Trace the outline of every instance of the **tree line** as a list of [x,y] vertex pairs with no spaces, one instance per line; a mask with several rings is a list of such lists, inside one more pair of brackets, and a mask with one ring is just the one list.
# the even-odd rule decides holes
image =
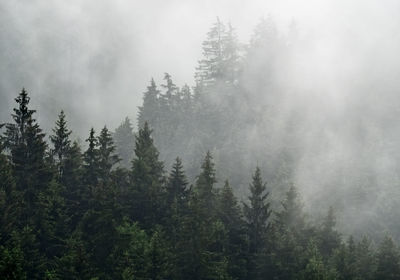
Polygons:
[[120,159],[111,133],[105,126],[97,135],[94,129],[90,129],[85,152],[76,141],[72,141],[65,114],[61,111],[48,141],[34,117],[35,113],[29,106],[30,97],[24,88],[15,100],[17,104],[13,114],[13,122],[2,125],[0,164],[0,207],[2,215],[0,221],[0,274],[3,279],[344,279],[400,279],[400,258],[397,244],[387,235],[377,247],[366,237],[344,239],[335,227],[336,223],[333,208],[326,209],[325,218],[320,222],[310,221],[304,212],[299,193],[294,185],[286,185],[286,194],[278,207],[273,207],[269,187],[263,180],[260,167],[255,169],[249,187],[249,197],[243,202],[238,201],[227,179],[219,188],[212,154],[208,151],[202,161],[198,176],[191,185],[187,179],[181,159],[177,157],[168,174],[153,142],[152,131],[146,121],[135,136],[134,155],[128,169],[119,163]]

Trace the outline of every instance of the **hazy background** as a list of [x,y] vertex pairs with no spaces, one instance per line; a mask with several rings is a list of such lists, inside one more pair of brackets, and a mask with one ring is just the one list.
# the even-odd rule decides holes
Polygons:
[[[302,151],[296,162],[293,180],[300,188],[310,208],[324,203],[323,198],[330,194],[336,194],[331,202],[337,206],[344,227],[356,228],[358,224],[374,227],[379,231],[394,228],[400,229],[396,222],[400,197],[399,173],[400,165],[400,126],[399,122],[400,104],[399,86],[400,72],[400,1],[377,1],[314,0],[308,1],[242,1],[236,0],[214,1],[101,1],[97,0],[79,1],[9,1],[1,0],[0,5],[0,121],[8,121],[14,103],[13,99],[23,86],[30,92],[33,106],[39,111],[37,116],[43,128],[49,130],[61,108],[66,111],[70,125],[83,139],[91,126],[99,127],[106,124],[113,129],[127,116],[136,119],[137,106],[141,105],[142,94],[152,76],[160,83],[164,72],[169,72],[178,86],[194,84],[194,70],[201,55],[201,44],[210,26],[219,17],[222,21],[233,23],[241,42],[247,43],[254,27],[261,17],[272,16],[282,34],[286,34],[291,23],[295,20],[300,40],[296,57],[292,58],[291,68],[281,73],[280,80],[284,83],[287,74],[286,96],[278,105],[279,122],[273,124],[278,127],[296,112],[302,115],[302,135],[297,139]],[[248,144],[258,148],[264,139],[250,138]],[[280,133],[275,133],[270,141],[281,142]]]
[[90,126],[106,124],[114,128],[126,115],[134,118],[144,90],[151,76],[160,81],[164,72],[169,72],[179,86],[185,83],[193,86],[193,72],[201,53],[201,44],[208,29],[218,16],[225,22],[230,21],[235,28],[241,41],[247,42],[254,27],[261,17],[271,15],[282,30],[287,29],[293,19],[300,30],[315,41],[313,60],[309,61],[310,71],[323,75],[324,81],[335,88],[325,88],[324,94],[334,95],[338,101],[348,97],[348,85],[335,84],[336,78],[343,78],[352,83],[358,83],[365,76],[345,77],[357,71],[375,72],[379,75],[390,74],[388,69],[374,65],[377,51],[389,60],[398,60],[393,56],[398,50],[393,41],[399,39],[399,1],[280,1],[241,1],[237,0],[209,1],[105,1],[99,0],[73,1],[20,1],[0,1],[0,75],[1,119],[6,118],[10,111],[9,102],[13,103],[12,97],[24,86],[30,91],[43,123],[47,127],[47,120],[53,120],[57,113],[62,107],[66,110],[75,128],[86,132]]

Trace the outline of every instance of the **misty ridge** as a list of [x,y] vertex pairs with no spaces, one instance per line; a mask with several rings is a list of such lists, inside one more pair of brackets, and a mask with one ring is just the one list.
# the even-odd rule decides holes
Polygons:
[[[63,4],[46,6],[40,0],[33,4],[22,0],[22,4],[0,4],[0,91],[0,179],[1,183],[0,204],[3,215],[0,222],[0,273],[7,279],[400,279],[400,253],[397,248],[400,236],[399,136],[399,68],[400,24],[393,0],[380,5],[368,0],[369,8],[327,2],[327,9],[333,9],[326,22],[320,16],[308,20],[300,12],[298,20],[272,16],[258,17],[244,37],[240,25],[216,16],[196,31],[199,53],[182,51],[180,46],[173,55],[152,45],[178,45],[194,35],[173,35],[171,30],[153,42],[148,42],[145,35],[152,32],[151,15],[135,14],[146,24],[131,27],[123,4]],[[182,4],[173,1],[167,11],[201,9],[196,3]],[[149,5],[142,8],[160,15],[167,4]],[[164,65],[145,65],[144,55],[153,64],[161,55],[168,57]],[[37,13],[50,14],[55,18],[37,19]],[[22,11],[27,18],[19,20],[16,11]],[[70,19],[77,20],[76,27],[67,25]],[[95,6],[87,19],[82,16]],[[279,3],[271,4],[279,13]],[[336,23],[327,22],[339,15]]]

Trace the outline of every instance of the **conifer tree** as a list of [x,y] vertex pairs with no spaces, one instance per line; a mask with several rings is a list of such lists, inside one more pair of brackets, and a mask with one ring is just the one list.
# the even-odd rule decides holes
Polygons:
[[259,275],[258,264],[262,254],[267,250],[266,246],[270,225],[269,219],[271,214],[270,204],[267,200],[269,194],[266,190],[266,183],[263,183],[259,167],[257,167],[253,176],[253,179],[250,188],[251,195],[249,197],[250,204],[244,204],[244,212],[247,224],[247,233],[249,241],[249,249],[248,272],[248,279],[258,279]]
[[61,111],[56,122],[56,126],[53,130],[54,135],[50,135],[50,139],[54,147],[52,153],[57,156],[58,173],[59,177],[62,177],[64,169],[64,159],[70,147],[71,141],[69,138],[72,132],[67,127],[67,122],[65,119],[65,115],[64,111]]
[[83,160],[80,147],[78,143],[74,141],[68,150],[64,158],[64,168],[61,183],[65,188],[64,192],[64,196],[66,207],[66,213],[69,218],[69,222],[70,230],[73,231],[76,227],[80,219],[83,215],[86,210],[86,203],[89,196],[87,186],[84,185],[83,178],[84,180],[82,167],[83,165]]
[[358,279],[372,280],[374,276],[374,272],[376,271],[376,260],[374,256],[373,251],[371,247],[371,241],[364,235],[358,243],[355,249],[356,256],[355,263],[355,273]]
[[182,163],[181,158],[177,157],[168,178],[168,181],[166,186],[168,207],[174,208],[178,216],[184,209],[185,204],[187,201],[187,196],[188,192],[187,188],[188,182],[184,172]]
[[165,73],[164,76],[165,84],[164,84],[161,86],[165,89],[165,93],[162,95],[163,101],[167,107],[172,105],[171,102],[172,101],[174,96],[178,93],[178,89],[176,85],[173,83],[171,75],[169,73]]
[[339,234],[336,230],[335,228],[336,224],[336,219],[334,215],[333,209],[331,206],[328,211],[327,216],[324,218],[320,234],[320,247],[321,253],[323,257],[329,257],[335,249],[339,247],[340,243],[340,238]]
[[146,121],[152,128],[157,127],[159,119],[160,101],[159,103],[160,92],[157,88],[155,81],[151,78],[150,84],[147,89],[143,96],[143,105],[139,107],[138,120],[138,127],[143,128]]
[[205,88],[209,88],[214,86],[218,83],[227,84],[233,84],[236,82],[238,70],[238,61],[239,57],[238,52],[238,43],[233,29],[230,24],[227,28],[217,17],[217,21],[213,25],[207,34],[207,38],[203,43],[203,59],[199,61],[199,63],[195,76],[198,86]]
[[265,235],[270,227],[270,223],[269,219],[271,214],[270,204],[267,200],[269,194],[266,190],[266,185],[263,181],[261,176],[261,172],[258,166],[253,176],[253,180],[250,186],[250,190],[251,194],[249,197],[250,204],[244,204],[244,212],[247,222],[248,232],[250,245],[250,253],[255,253],[259,252],[263,248],[266,236]]
[[98,162],[99,171],[99,175],[102,182],[106,182],[110,180],[110,174],[111,170],[115,164],[120,160],[117,154],[115,154],[115,148],[111,134],[105,125],[101,131],[97,141],[98,145],[98,156],[99,164]]
[[26,90],[24,88],[15,100],[19,106],[14,109],[13,119],[15,123],[6,124],[5,141],[6,146],[10,151],[10,157],[17,190],[21,196],[20,200],[23,205],[22,215],[20,218],[21,225],[32,225],[36,208],[35,206],[40,192],[45,190],[51,179],[52,175],[47,166],[45,160],[45,153],[47,146],[44,140],[45,135],[40,128],[33,116],[35,111],[28,108],[30,98]]
[[132,125],[129,118],[127,116],[125,119],[115,131],[113,135],[113,139],[115,143],[117,153],[121,159],[121,166],[126,168],[130,168],[131,162],[133,158],[134,145],[135,141],[135,137],[133,131]]
[[147,229],[161,221],[164,214],[163,195],[164,197],[164,178],[163,163],[158,159],[159,153],[155,146],[154,146],[150,128],[146,122],[143,127],[139,131],[136,137],[135,150],[135,157],[133,161],[132,168],[131,182],[132,186],[132,195],[133,197],[129,205],[131,217],[135,220],[140,221],[146,230]]
[[377,268],[375,276],[375,280],[391,280],[400,279],[400,259],[399,252],[397,247],[394,243],[392,238],[386,235],[379,247],[377,255]]
[[97,148],[98,144],[98,140],[95,135],[95,131],[92,127],[89,134],[89,136],[86,140],[87,143],[88,141],[88,147],[83,156],[84,162],[84,179],[86,184],[90,186],[96,186],[98,182],[99,170],[99,153]]
[[196,194],[200,202],[204,206],[204,210],[212,213],[215,209],[215,200],[214,185],[217,181],[216,180],[214,164],[212,156],[209,150],[208,151],[202,164],[201,169],[201,174],[197,177],[196,186]]
[[218,216],[224,226],[227,233],[227,241],[224,245],[224,255],[227,256],[227,268],[228,272],[232,277],[234,279],[245,279],[247,274],[246,260],[247,252],[247,242],[245,225],[239,205],[231,187],[229,183],[227,179],[219,196],[219,207]]

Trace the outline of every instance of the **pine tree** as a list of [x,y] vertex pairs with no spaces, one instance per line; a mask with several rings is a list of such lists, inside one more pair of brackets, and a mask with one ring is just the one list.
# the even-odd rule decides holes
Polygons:
[[305,263],[303,251],[307,249],[306,246],[310,242],[309,238],[313,236],[313,232],[307,232],[302,206],[298,193],[294,185],[291,185],[288,191],[287,191],[285,199],[281,202],[282,210],[276,213],[273,225],[274,242],[273,247],[276,254],[276,260],[272,261],[276,264],[274,274],[283,279],[292,279]]
[[121,166],[126,168],[130,168],[131,162],[133,158],[134,145],[135,141],[135,137],[133,131],[132,125],[129,118],[127,116],[125,119],[115,131],[113,135],[113,139],[115,143],[117,153],[121,159]]
[[355,251],[356,260],[355,261],[355,273],[357,277],[356,279],[372,280],[374,276],[374,272],[376,271],[376,260],[374,256],[373,252],[371,248],[371,242],[365,235],[357,245]]
[[[3,214],[0,218],[0,243],[5,245],[5,241],[9,239],[12,231],[16,229],[16,223],[18,222],[20,207],[20,203],[18,194],[15,188],[15,182],[12,173],[12,169],[10,164],[5,155],[0,152],[0,212]],[[4,250],[8,250],[5,247]]]
[[173,83],[171,75],[169,73],[165,73],[164,76],[165,84],[164,84],[161,86],[165,89],[165,93],[162,95],[162,99],[166,106],[170,106],[172,105],[171,102],[178,92],[179,91],[176,85]]
[[244,204],[244,212],[247,224],[247,233],[249,241],[249,249],[248,272],[248,279],[258,279],[259,275],[258,263],[263,253],[267,250],[266,246],[270,223],[269,219],[271,214],[270,204],[267,200],[269,194],[266,190],[266,185],[262,180],[260,168],[258,166],[253,176],[253,180],[250,186],[251,195],[249,197],[250,204]]
[[87,185],[92,187],[96,186],[98,182],[99,170],[99,152],[97,148],[98,144],[98,138],[96,138],[94,129],[92,127],[89,134],[89,136],[86,140],[87,143],[88,141],[88,147],[83,156],[84,162],[84,180]]
[[336,219],[334,215],[333,209],[334,208],[330,207],[327,215],[323,221],[322,227],[319,236],[320,234],[320,248],[322,256],[326,258],[330,256],[335,249],[339,247],[340,243],[340,237],[339,233],[335,230],[336,223]]
[[22,203],[21,214],[19,221],[21,225],[32,225],[38,222],[35,213],[38,196],[40,192],[45,191],[52,177],[45,160],[45,154],[47,146],[44,140],[45,135],[40,128],[33,117],[35,111],[28,108],[30,99],[25,89],[22,90],[18,97],[15,99],[18,105],[14,110],[13,118],[15,123],[6,124],[5,141],[6,146],[10,151],[10,158],[16,185],[16,189],[20,196],[20,202]]
[[53,144],[54,148],[53,147],[52,153],[57,156],[58,173],[59,177],[62,177],[64,170],[64,159],[70,148],[71,141],[69,138],[72,132],[67,127],[67,123],[65,117],[64,111],[61,111],[56,122],[56,126],[53,130],[54,135],[50,135],[50,139]]
[[377,268],[375,276],[375,280],[391,280],[400,279],[400,257],[398,249],[394,243],[392,238],[386,235],[379,247],[377,255]]
[[204,211],[208,211],[208,213],[212,215],[215,210],[215,200],[214,185],[217,181],[216,180],[216,173],[212,156],[210,152],[208,151],[202,164],[201,169],[202,170],[200,174],[197,178],[195,191],[198,198],[203,207]]
[[275,222],[280,231],[287,230],[295,232],[300,234],[304,230],[305,226],[305,221],[302,206],[296,187],[292,184],[289,189],[284,200],[281,204],[283,209],[280,212],[276,213],[276,217]]
[[255,172],[253,178],[252,184],[250,184],[250,188],[251,196],[249,196],[250,205],[244,203],[244,212],[247,222],[248,232],[250,245],[250,253],[255,253],[260,252],[264,246],[266,236],[264,235],[268,232],[270,220],[269,219],[271,214],[270,204],[267,200],[269,194],[266,190],[266,184],[262,182],[261,172],[258,166]]
[[227,28],[217,17],[217,21],[213,25],[207,34],[207,38],[203,43],[203,59],[199,61],[199,66],[197,67],[195,76],[197,85],[205,89],[212,87],[218,84],[218,83],[231,85],[235,83],[238,76],[239,53],[239,49],[236,37],[233,29],[230,24]]
[[307,258],[307,263],[304,270],[298,272],[296,279],[313,280],[332,280],[337,279],[336,272],[332,270],[325,266],[323,259],[315,243],[311,240],[308,245],[307,252],[306,250],[305,254]]
[[119,161],[119,157],[115,153],[115,148],[111,134],[105,125],[101,131],[97,141],[98,147],[98,160],[99,176],[103,183],[107,183],[110,179],[110,173],[114,165]]
[[227,179],[219,196],[219,203],[218,216],[227,231],[227,241],[224,245],[224,254],[227,258],[227,269],[230,276],[231,274],[232,279],[245,279],[247,274],[246,260],[247,252],[247,243],[245,225],[239,205],[231,187]]
[[190,194],[188,212],[183,218],[179,232],[180,236],[177,245],[178,253],[177,255],[178,279],[228,279],[228,262],[226,256],[224,256],[224,244],[226,244],[227,236],[224,226],[217,216],[217,203],[214,185],[216,181],[214,165],[211,154],[212,153],[208,152],[203,162],[201,172],[197,179],[195,186]]
[[188,182],[185,175],[181,159],[177,157],[168,178],[167,185],[166,184],[167,200],[168,206],[170,210],[170,215],[177,214],[175,215],[180,215],[184,210],[187,199],[188,190],[187,189]]
[[147,229],[161,221],[164,214],[163,195],[164,197],[164,178],[163,163],[158,159],[159,153],[153,143],[153,140],[151,136],[151,131],[147,123],[145,123],[142,129],[140,129],[136,137],[135,150],[135,157],[133,161],[131,178],[132,196],[133,196],[131,201],[129,201],[130,215],[135,221],[139,221],[144,228]]
[[150,85],[148,86],[146,91],[143,96],[143,105],[139,107],[138,120],[138,127],[143,128],[146,122],[152,127],[157,127],[159,119],[160,102],[159,101],[160,91],[158,90],[154,79],[151,79]]
[[64,168],[61,183],[64,187],[64,196],[66,207],[66,214],[69,218],[69,227],[72,232],[76,227],[80,218],[81,218],[86,210],[87,206],[87,200],[89,196],[87,186],[84,185],[83,180],[84,179],[82,165],[83,167],[83,160],[80,147],[78,143],[74,141],[68,150],[65,156],[64,161]]

